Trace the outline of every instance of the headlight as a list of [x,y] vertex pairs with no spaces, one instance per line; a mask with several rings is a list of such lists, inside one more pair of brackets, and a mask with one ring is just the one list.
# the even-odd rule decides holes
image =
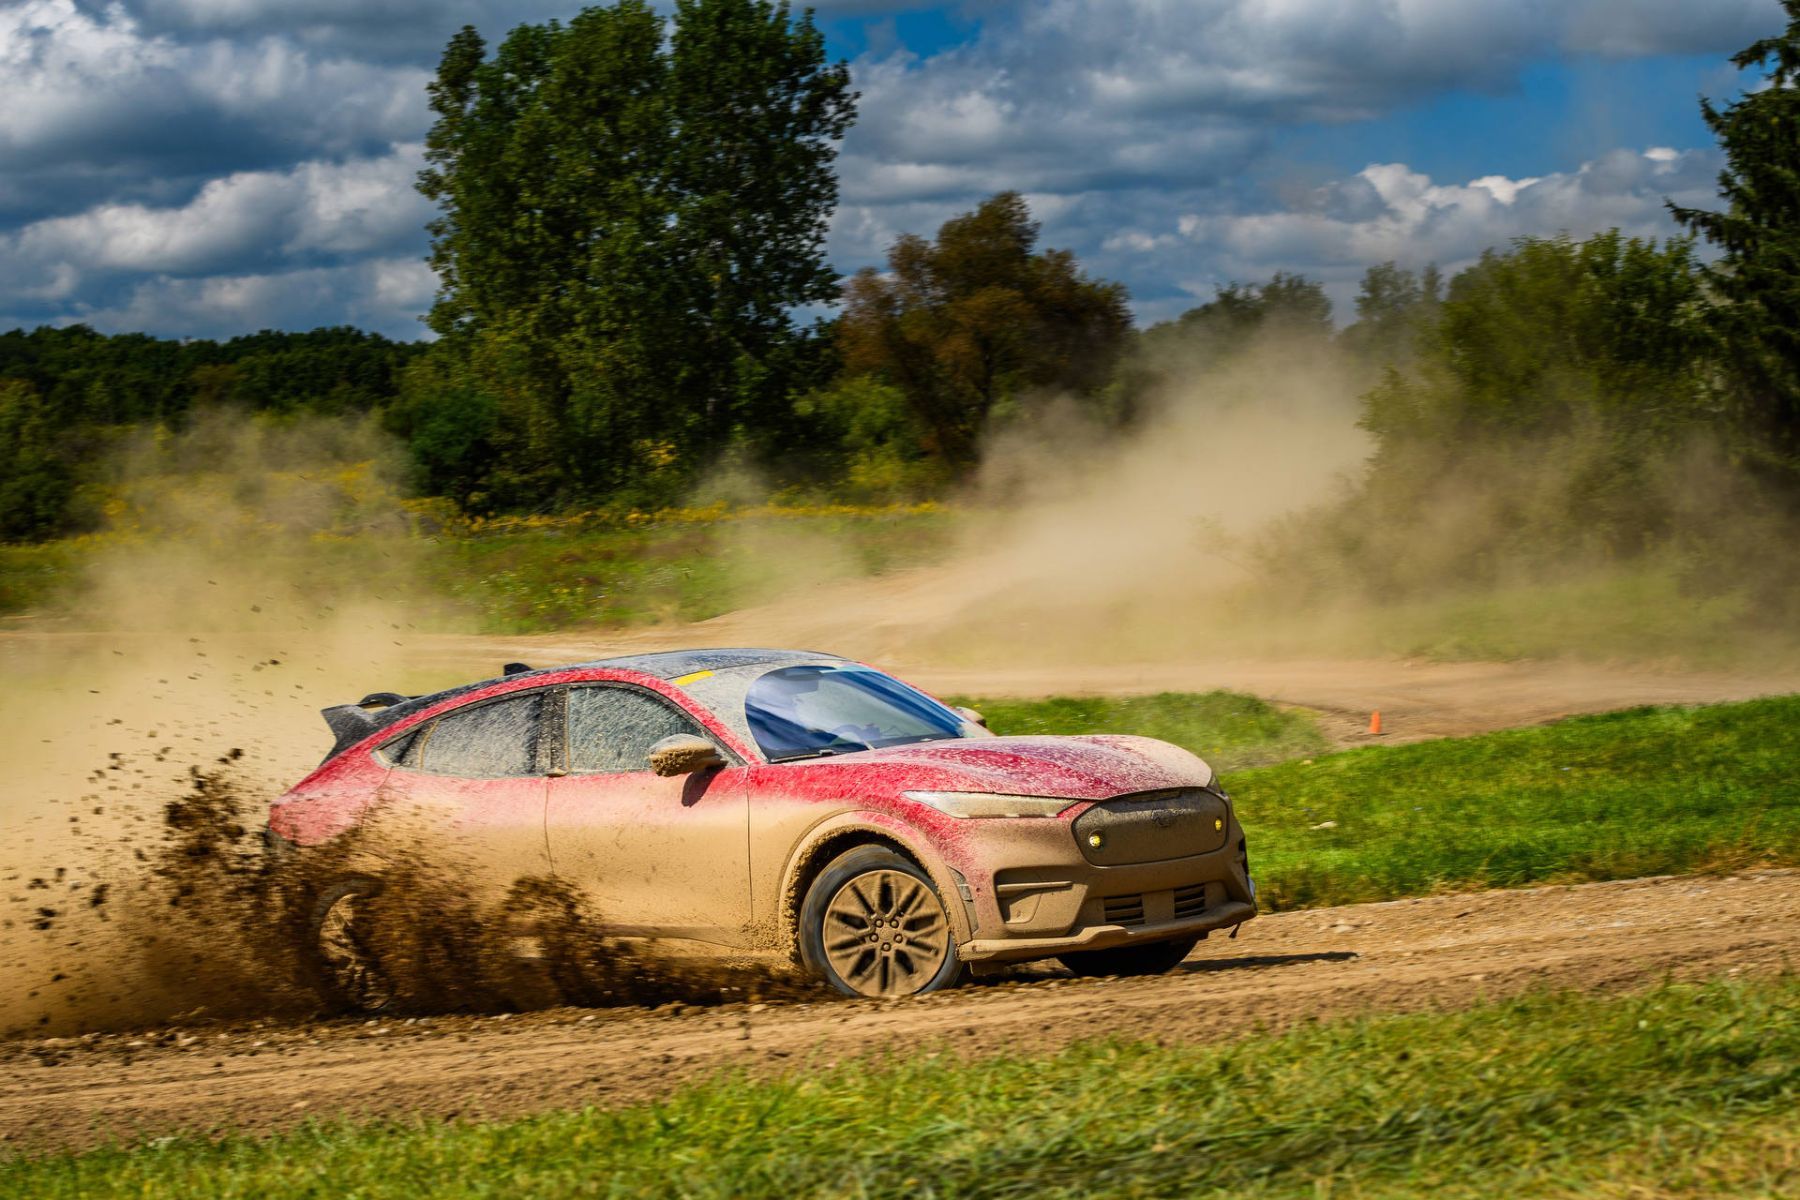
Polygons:
[[977,792],[905,791],[903,797],[931,806],[953,817],[964,818],[1032,817],[1051,817],[1080,802],[1076,800]]

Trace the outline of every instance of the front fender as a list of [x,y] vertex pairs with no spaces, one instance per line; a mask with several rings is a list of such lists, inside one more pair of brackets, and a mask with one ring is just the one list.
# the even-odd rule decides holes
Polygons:
[[965,882],[952,870],[937,851],[918,835],[918,831],[893,815],[866,809],[838,813],[816,824],[799,839],[784,868],[780,923],[785,945],[797,946],[798,913],[804,901],[804,887],[825,861],[853,845],[858,836],[869,842],[891,842],[925,869],[943,900],[955,942],[960,945],[972,939],[974,927]]

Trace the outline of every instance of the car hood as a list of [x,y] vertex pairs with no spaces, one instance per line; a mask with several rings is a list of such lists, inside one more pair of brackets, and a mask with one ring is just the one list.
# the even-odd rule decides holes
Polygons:
[[1087,800],[1098,800],[1131,793],[1207,785],[1214,774],[1202,759],[1176,746],[1150,738],[1108,735],[1065,737],[998,737],[925,742],[785,765],[784,769],[855,775],[866,784],[872,776],[894,790],[978,791]]

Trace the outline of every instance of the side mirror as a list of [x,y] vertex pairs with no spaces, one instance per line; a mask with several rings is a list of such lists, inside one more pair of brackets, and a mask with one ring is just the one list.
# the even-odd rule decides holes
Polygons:
[[707,738],[690,734],[676,734],[663,739],[652,745],[647,754],[649,764],[658,776],[677,776],[725,766],[726,761],[716,745]]
[[987,728],[986,718],[977,710],[963,706],[956,706],[953,710],[967,721],[983,728]]

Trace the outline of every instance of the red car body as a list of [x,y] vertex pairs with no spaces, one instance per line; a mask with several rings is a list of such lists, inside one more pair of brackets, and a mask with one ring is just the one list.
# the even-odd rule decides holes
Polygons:
[[[535,874],[569,882],[587,896],[617,934],[700,941],[730,953],[793,955],[807,889],[827,863],[858,845],[884,846],[921,867],[944,904],[958,959],[975,966],[1197,936],[1255,915],[1244,835],[1209,766],[1186,750],[1150,739],[1124,736],[994,737],[970,726],[967,736],[783,762],[771,761],[732,706],[762,673],[793,663],[858,666],[830,656],[780,651],[701,651],[651,655],[515,674],[428,698],[394,698],[380,717],[327,709],[341,738],[331,757],[272,805],[268,825],[275,839],[303,851],[328,844],[391,806],[424,807],[453,829],[497,882]],[[645,766],[602,773],[566,773],[556,767],[503,778],[470,778],[407,768],[391,752],[447,714],[516,694],[540,693],[544,713],[567,712],[569,689],[597,685],[650,694],[685,715],[725,760],[717,769],[666,777]],[[1049,797],[1066,803],[1051,816],[955,816],[917,796]]]

